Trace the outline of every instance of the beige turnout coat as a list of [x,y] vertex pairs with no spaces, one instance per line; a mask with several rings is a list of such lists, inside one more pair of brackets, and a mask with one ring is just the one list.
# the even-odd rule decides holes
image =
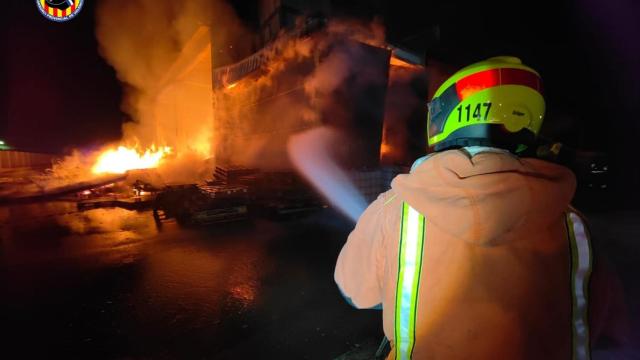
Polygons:
[[382,304],[384,332],[394,346],[396,287],[398,281],[400,224],[403,201],[425,216],[424,246],[416,312],[414,359],[570,359],[572,350],[571,305],[571,256],[565,217],[575,190],[575,176],[566,167],[535,159],[520,158],[504,153],[480,153],[474,156],[458,149],[435,154],[409,174],[397,176],[392,183],[392,189],[378,197],[362,215],[339,256],[334,277],[342,292],[359,308],[368,308]]

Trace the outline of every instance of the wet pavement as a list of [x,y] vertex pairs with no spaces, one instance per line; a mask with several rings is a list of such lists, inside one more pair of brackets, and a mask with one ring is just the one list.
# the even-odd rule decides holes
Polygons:
[[[337,255],[352,226],[348,220],[328,210],[294,221],[276,222],[264,220],[196,228],[183,228],[173,222],[157,227],[150,212],[138,212],[121,209],[100,209],[78,212],[74,203],[50,202],[0,208],[0,263],[3,294],[1,298],[4,353],[15,354],[20,358],[203,359],[333,359],[347,352],[372,351],[382,338],[381,317],[377,310],[356,311],[344,302],[333,281],[333,269]],[[590,214],[596,252],[607,256],[622,280],[631,328],[628,348],[597,353],[596,359],[640,359],[640,284],[638,280],[640,252],[640,212],[603,212]]]
[[260,220],[201,228],[182,228],[173,222],[157,227],[150,212],[138,212],[119,209],[97,209],[77,213],[74,203],[52,202],[0,208],[2,281],[3,341],[7,352],[23,358],[109,358],[330,359],[352,350],[375,345],[383,338],[379,311],[355,311],[341,299],[332,277],[335,260],[352,224],[329,210],[296,221],[276,222]]

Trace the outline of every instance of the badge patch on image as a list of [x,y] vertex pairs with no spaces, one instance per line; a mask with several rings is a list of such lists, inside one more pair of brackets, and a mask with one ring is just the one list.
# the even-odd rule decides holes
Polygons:
[[67,21],[75,17],[79,13],[83,6],[84,0],[36,0],[37,6],[41,14],[50,20],[58,22],[62,22]]

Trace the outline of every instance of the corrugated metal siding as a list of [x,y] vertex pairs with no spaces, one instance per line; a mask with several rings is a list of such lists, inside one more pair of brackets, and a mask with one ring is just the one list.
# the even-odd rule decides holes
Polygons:
[[0,151],[0,169],[20,168],[29,167],[33,167],[51,165],[52,161],[56,158],[54,155],[48,154],[37,153],[17,151]]

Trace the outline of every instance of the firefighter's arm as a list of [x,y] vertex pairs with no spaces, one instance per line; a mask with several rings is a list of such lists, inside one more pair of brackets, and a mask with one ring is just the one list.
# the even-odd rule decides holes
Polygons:
[[343,295],[354,307],[362,309],[380,308],[382,301],[382,290],[381,281],[384,261],[382,248],[384,216],[384,195],[380,195],[365,211],[359,219],[354,229],[350,234],[338,258],[334,276],[336,282]]

